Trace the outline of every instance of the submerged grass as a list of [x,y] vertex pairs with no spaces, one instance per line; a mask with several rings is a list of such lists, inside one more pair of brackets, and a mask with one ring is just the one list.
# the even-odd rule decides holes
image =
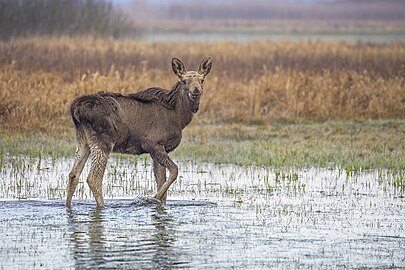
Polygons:
[[[197,122],[185,129],[182,143],[171,155],[178,160],[185,160],[204,161],[214,163],[230,163],[242,165],[250,165],[303,168],[308,167],[338,167],[345,169],[348,173],[362,169],[383,168],[398,171],[405,169],[405,120],[370,120],[366,121],[338,121],[294,123],[276,122],[271,125],[250,125],[230,124],[214,125],[202,124]],[[32,157],[39,156],[66,157],[73,157],[75,149],[75,138],[72,130],[62,135],[57,136],[37,135],[0,135],[0,155],[24,155]],[[124,158],[135,158],[128,155],[118,155]]]

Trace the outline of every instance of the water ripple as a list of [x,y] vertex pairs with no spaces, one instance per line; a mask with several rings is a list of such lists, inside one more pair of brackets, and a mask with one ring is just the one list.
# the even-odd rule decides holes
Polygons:
[[405,203],[403,186],[397,183],[404,174],[394,174],[385,170],[349,172],[343,169],[322,169],[310,168],[303,170],[188,163],[180,164],[179,178],[170,189],[168,204],[140,203],[134,199],[138,196],[152,197],[156,190],[150,164],[145,161],[136,163],[123,161],[110,163],[105,179],[106,207],[98,210],[85,182],[80,183],[71,209],[65,209],[64,202],[67,174],[72,160],[34,159],[15,158],[11,161],[3,160],[4,166],[0,173],[0,196],[0,268],[9,269],[98,268],[161,269],[183,268],[192,269],[227,268],[249,269],[290,268],[397,268],[405,267]]

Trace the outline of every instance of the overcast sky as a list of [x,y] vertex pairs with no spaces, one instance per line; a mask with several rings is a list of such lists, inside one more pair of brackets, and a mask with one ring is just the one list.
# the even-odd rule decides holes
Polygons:
[[[148,2],[156,3],[173,2],[190,1],[188,2],[197,1],[195,0],[148,0]],[[290,0],[290,2],[330,2],[335,0]],[[114,3],[121,4],[125,4],[130,3],[133,1],[131,0],[110,0]],[[214,0],[205,0],[208,1],[216,1]]]

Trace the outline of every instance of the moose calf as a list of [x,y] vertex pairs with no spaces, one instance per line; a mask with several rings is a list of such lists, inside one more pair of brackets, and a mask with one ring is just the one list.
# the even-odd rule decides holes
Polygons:
[[[197,71],[186,71],[183,63],[177,58],[172,58],[172,68],[178,80],[170,90],[155,87],[144,90],[140,92],[126,95],[117,93],[101,92],[76,98],[70,106],[70,112],[76,129],[77,145],[74,164],[69,176],[69,181],[67,193],[66,206],[70,208],[72,197],[77,187],[80,175],[89,156],[91,157],[91,166],[87,181],[99,208],[103,207],[104,203],[102,191],[102,181],[108,157],[111,152],[139,155],[145,153],[149,153],[153,160],[153,168],[158,190],[155,198],[165,203],[169,187],[176,180],[178,173],[178,167],[167,154],[179,146],[182,136],[182,131],[191,121],[194,114],[198,111],[203,88],[204,79],[210,71],[212,66],[212,59],[208,57],[202,61]],[[166,181],[166,169],[170,171],[169,177]]]

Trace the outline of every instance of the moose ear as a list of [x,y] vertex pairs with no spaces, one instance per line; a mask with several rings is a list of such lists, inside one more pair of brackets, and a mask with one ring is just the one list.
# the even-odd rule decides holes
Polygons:
[[201,63],[198,70],[198,73],[204,75],[204,76],[208,75],[212,67],[212,58],[210,57],[206,57]]
[[172,61],[172,68],[175,75],[180,79],[182,79],[183,75],[185,75],[187,72],[184,65],[181,60],[180,60],[177,58],[173,58]]

